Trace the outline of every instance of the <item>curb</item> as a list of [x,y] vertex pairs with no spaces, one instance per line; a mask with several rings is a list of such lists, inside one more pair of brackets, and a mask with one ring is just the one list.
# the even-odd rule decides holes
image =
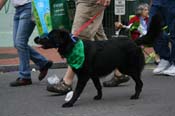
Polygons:
[[[18,64],[16,65],[0,65],[0,72],[7,72],[18,71],[19,64],[18,66]],[[56,69],[63,68],[67,68],[67,63],[63,62],[59,63],[54,63],[50,69]],[[31,66],[31,71],[33,68],[38,69],[38,68],[35,64],[31,64],[30,68]]]
[[[16,65],[0,65],[0,73],[3,72],[7,72],[18,71],[19,64],[18,66],[18,64]],[[65,62],[61,62],[59,63],[54,63],[50,69],[54,69],[67,68],[67,63]],[[153,70],[156,66],[155,64],[146,64],[145,67],[145,69],[149,69]],[[31,71],[33,68],[38,69],[38,67],[36,65],[32,64],[31,64],[30,68],[31,66]]]

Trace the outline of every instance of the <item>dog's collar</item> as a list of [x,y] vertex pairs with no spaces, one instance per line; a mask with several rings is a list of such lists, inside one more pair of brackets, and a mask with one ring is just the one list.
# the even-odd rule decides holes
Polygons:
[[73,42],[76,43],[77,42],[76,38],[77,39],[73,34],[70,34],[70,37]]

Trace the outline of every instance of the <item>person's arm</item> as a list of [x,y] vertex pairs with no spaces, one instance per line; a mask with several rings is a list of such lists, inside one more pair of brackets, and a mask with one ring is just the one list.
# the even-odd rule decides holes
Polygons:
[[115,22],[114,24],[116,29],[119,30],[117,29],[122,29],[124,25],[120,22]]
[[104,6],[109,6],[111,1],[112,0],[97,0],[97,2],[95,3],[103,5]]
[[0,11],[2,9],[7,0],[0,0]]

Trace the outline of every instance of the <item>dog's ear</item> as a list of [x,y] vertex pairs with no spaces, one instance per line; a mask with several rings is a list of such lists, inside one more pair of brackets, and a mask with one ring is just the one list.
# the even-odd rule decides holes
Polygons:
[[61,37],[64,39],[66,40],[64,41],[70,40],[70,33],[67,31],[63,29],[61,29],[60,32]]
[[50,35],[49,38],[51,38],[57,43],[61,45],[68,43],[72,42],[71,41],[69,32],[63,29],[56,29],[58,30],[54,30],[48,35]]

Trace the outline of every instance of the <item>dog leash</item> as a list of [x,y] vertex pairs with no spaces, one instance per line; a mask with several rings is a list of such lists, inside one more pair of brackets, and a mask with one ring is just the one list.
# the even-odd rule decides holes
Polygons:
[[99,16],[105,9],[107,7],[105,7],[98,12],[90,19],[86,22],[78,29],[77,29],[73,35],[75,37],[76,37],[85,29]]
[[86,28],[103,12],[105,8],[102,9],[93,16],[93,17],[83,24],[80,28],[76,30],[74,34],[70,34],[70,36],[73,42],[75,42],[75,44],[72,50],[72,52],[67,55],[65,55],[66,58],[69,65],[70,66],[73,68],[77,69],[81,68],[84,62],[85,58],[84,49],[84,45],[81,39],[77,41],[76,38],[82,31]]

